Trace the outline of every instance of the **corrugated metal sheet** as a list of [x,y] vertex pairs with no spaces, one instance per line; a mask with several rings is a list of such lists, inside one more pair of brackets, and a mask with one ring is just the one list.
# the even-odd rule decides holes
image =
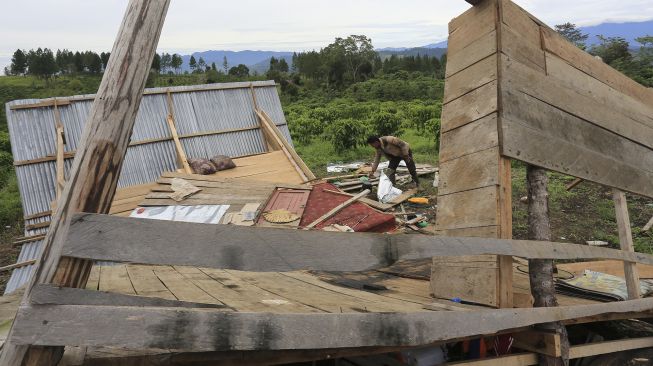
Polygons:
[[[259,108],[267,112],[279,127],[286,139],[292,143],[274,81],[260,81],[146,89],[136,120],[131,139],[132,144],[149,140],[172,138],[166,120],[168,112],[167,91],[171,91],[176,127],[180,136],[227,130],[252,129],[227,133],[182,138],[181,143],[188,157],[209,157],[219,154],[235,157],[266,152],[266,148],[254,110],[254,103],[250,88],[252,84]],[[54,107],[42,107],[11,110],[11,106],[37,103],[54,99],[13,100],[6,105],[7,117],[14,160],[18,162],[52,156],[56,154]],[[130,146],[127,151],[118,186],[123,187],[153,182],[164,172],[177,169],[176,151],[172,139]],[[15,166],[25,217],[50,210],[50,206],[56,195],[56,161],[45,161],[39,163]],[[72,103],[58,106],[66,139],[65,152],[77,151],[85,123],[93,102],[93,95],[82,95],[64,98]],[[33,266],[28,266],[14,270],[5,291],[11,293],[27,281]],[[23,245],[18,262],[36,258],[39,252],[41,241]],[[47,228],[26,230],[25,237],[47,232]],[[48,216],[26,221],[26,225],[49,221]],[[65,161],[66,177],[72,165],[72,158]]]

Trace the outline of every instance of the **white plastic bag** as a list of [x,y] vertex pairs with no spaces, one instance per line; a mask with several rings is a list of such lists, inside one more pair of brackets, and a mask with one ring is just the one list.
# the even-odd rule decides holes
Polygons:
[[386,176],[384,172],[381,172],[379,180],[379,184],[377,190],[377,197],[379,202],[386,203],[392,200],[403,193],[400,189],[394,187],[390,179]]

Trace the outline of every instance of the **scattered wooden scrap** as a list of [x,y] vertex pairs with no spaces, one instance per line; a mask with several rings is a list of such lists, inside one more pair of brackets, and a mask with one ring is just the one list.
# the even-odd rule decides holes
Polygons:
[[580,178],[577,178],[573,180],[573,181],[566,185],[566,190],[569,191],[584,181],[584,180]]
[[651,218],[648,222],[642,229],[643,232],[649,231],[653,225],[653,217],[651,217]]
[[29,260],[12,264],[6,266],[0,267],[0,272],[5,272],[3,271],[11,270],[17,268],[23,267],[34,264],[37,261],[34,259],[30,260]]
[[195,186],[188,181],[181,178],[173,178],[170,187],[174,191],[169,195],[174,201],[180,202],[198,192],[202,190]]

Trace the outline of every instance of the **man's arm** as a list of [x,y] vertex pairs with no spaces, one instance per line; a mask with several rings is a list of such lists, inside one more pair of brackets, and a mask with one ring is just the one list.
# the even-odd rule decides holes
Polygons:
[[380,149],[375,149],[376,151],[376,153],[374,161],[372,165],[372,169],[370,175],[374,173],[377,169],[380,162],[381,157],[382,153]]

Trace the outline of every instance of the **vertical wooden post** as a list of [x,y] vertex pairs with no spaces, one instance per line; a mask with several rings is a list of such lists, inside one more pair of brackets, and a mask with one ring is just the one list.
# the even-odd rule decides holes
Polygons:
[[193,174],[193,171],[190,166],[186,155],[178,135],[175,124],[174,111],[172,96],[168,89],[167,93],[168,115],[166,119],[174,142],[177,155],[179,162],[181,166],[187,174]]
[[255,94],[255,90],[253,85],[254,84],[250,83],[249,87],[253,103],[254,110],[255,116],[259,122],[259,125],[263,140],[266,144],[268,152],[280,150],[280,147],[275,147],[274,138],[268,132],[265,128],[264,123],[260,115],[261,111],[259,108],[258,102]]
[[54,111],[56,134],[56,200],[59,200],[63,191],[65,183],[64,149],[65,142],[65,138],[63,125],[61,121],[60,114],[58,108],[58,104],[55,97],[54,104]]
[[[633,252],[634,250],[628,210],[626,197],[624,192],[618,189],[613,189],[613,198],[616,210],[616,218],[619,236],[619,242],[621,250]],[[625,277],[629,299],[637,299],[641,297],[638,270],[636,266],[636,263],[624,261],[624,269]]]
[[[548,178],[546,170],[537,166],[527,165],[528,207],[528,237],[532,240],[550,241],[551,237],[549,216],[548,197]],[[529,272],[531,292],[534,298],[534,307],[558,307],[555,291],[553,276],[553,261],[538,259],[529,261]],[[539,364],[543,366],[568,365],[569,353],[569,343],[565,326],[560,322],[541,324],[538,329],[555,331],[561,337],[561,349],[562,357],[558,358],[543,354],[539,354]]]
[[[69,177],[43,245],[36,269],[25,292],[23,303],[30,303],[33,285],[43,283],[54,283],[62,286],[79,287],[84,285],[93,263],[83,260],[61,260],[61,253],[72,215],[77,212],[108,213],[114,196],[121,168],[143,93],[144,87],[158,41],[170,0],[130,0],[111,53],[110,59],[95,98]],[[63,347],[31,347],[12,343],[14,323],[0,355],[0,364],[4,366],[35,365],[55,365],[63,353]]]

